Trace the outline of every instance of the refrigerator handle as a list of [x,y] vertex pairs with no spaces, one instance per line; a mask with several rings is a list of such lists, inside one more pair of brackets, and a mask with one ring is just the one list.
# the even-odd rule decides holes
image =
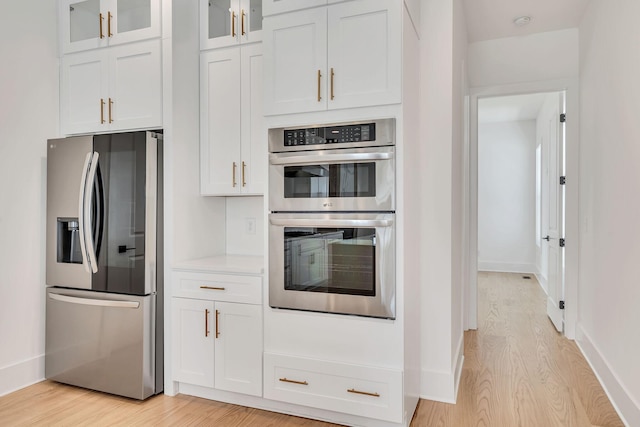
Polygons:
[[98,271],[96,254],[91,221],[91,208],[93,200],[93,189],[96,176],[99,156],[98,152],[92,152],[91,160],[87,180],[85,181],[84,194],[84,203],[81,215],[84,220],[84,234],[86,250],[89,257],[89,264],[91,272],[95,273]]
[[98,306],[106,307],[125,308],[132,308],[136,309],[140,307],[140,303],[136,301],[103,300],[70,296],[67,295],[50,293],[49,296],[50,298],[58,301],[76,304]]
[[82,263],[85,269],[89,273],[91,273],[90,265],[87,258],[85,234],[85,218],[84,212],[86,188],[87,184],[87,177],[89,170],[92,157],[92,152],[87,153],[82,171],[81,177],[78,206],[78,210],[79,240],[81,249]]

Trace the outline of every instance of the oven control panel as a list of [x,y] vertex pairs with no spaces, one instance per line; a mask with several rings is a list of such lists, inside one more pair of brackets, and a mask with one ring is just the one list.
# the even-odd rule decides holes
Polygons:
[[376,123],[367,123],[365,124],[358,124],[338,126],[317,127],[300,129],[284,129],[284,147],[321,145],[347,143],[375,141],[376,137]]

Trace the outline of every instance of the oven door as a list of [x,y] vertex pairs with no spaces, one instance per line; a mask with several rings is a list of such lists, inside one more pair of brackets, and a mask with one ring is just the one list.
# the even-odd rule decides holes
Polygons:
[[269,208],[271,212],[299,211],[395,211],[395,146],[348,149],[339,149],[270,154],[269,188]]
[[323,214],[270,214],[269,240],[270,258],[269,303],[271,307],[395,319],[395,214]]

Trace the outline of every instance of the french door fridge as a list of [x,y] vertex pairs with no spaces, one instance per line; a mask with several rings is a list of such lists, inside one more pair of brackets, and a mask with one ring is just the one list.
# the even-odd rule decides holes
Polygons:
[[47,165],[46,272],[46,338],[45,377],[56,381],[137,399],[144,399],[163,390],[163,375],[162,202],[162,134],[155,132],[130,132],[116,134],[84,136],[48,140]]

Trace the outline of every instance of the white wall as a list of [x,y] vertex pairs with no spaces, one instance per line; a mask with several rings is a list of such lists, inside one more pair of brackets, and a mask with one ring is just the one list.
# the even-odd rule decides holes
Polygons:
[[[264,254],[265,219],[265,212],[264,208],[263,197],[256,196],[254,197],[226,197],[226,253],[234,255],[246,255],[261,256]],[[253,225],[248,224],[248,221],[252,221]]]
[[173,204],[173,261],[178,261],[225,253],[225,198],[200,196],[199,152],[199,63],[198,2],[190,0],[173,0],[173,67],[172,71],[173,93],[173,135],[172,146]]
[[580,84],[581,106],[580,193],[580,284],[577,340],[603,382],[628,425],[640,425],[640,336],[638,329],[640,322],[640,284],[638,277],[640,222],[640,124],[640,86],[637,81],[640,74],[640,29],[635,22],[640,13],[640,3],[636,0],[617,0],[613,6],[610,2],[592,1],[580,26]]
[[40,380],[44,377],[44,351],[45,227],[44,214],[46,207],[46,139],[59,136],[58,110],[57,8],[56,2],[45,0],[26,0],[17,2],[2,2],[0,8],[0,55],[3,64],[0,68],[0,348],[0,395]]
[[415,244],[422,244],[421,276],[424,282],[421,295],[422,315],[422,388],[421,397],[441,401],[455,402],[462,347],[462,298],[463,240],[461,207],[463,203],[463,128],[464,64],[466,39],[461,1],[434,0],[421,3],[421,112],[421,185],[416,187],[416,195],[421,198],[420,209],[424,224]]
[[544,80],[550,80],[573,77],[577,74],[578,66],[578,29],[568,29],[517,37],[503,38],[473,43],[469,44],[468,50],[469,72],[470,87],[478,87]]
[[532,120],[479,124],[478,133],[478,266],[481,270],[536,273],[535,215],[535,167],[536,121]]

